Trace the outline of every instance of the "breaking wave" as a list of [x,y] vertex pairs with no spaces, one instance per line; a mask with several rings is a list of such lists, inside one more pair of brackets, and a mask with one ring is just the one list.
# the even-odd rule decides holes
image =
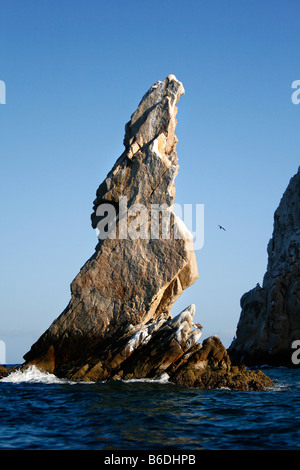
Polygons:
[[122,380],[122,382],[127,383],[144,383],[142,382],[149,383],[154,383],[169,384],[169,376],[167,373],[163,373],[160,377],[154,379],[144,378],[134,379],[130,379]]
[[[70,381],[66,379],[59,378],[53,374],[41,371],[33,365],[23,370],[18,369],[13,371],[6,377],[0,379],[0,382],[15,383],[32,383],[55,384],[75,384],[81,383],[85,384],[90,383],[96,383],[94,382],[76,382]],[[134,379],[120,380],[121,382],[128,383],[156,383],[165,384],[169,383],[169,377],[167,373],[163,373],[160,377],[153,379]]]
[[1,379],[1,382],[18,383],[28,382],[29,383],[44,383],[48,384],[57,383],[69,383],[65,379],[61,379],[50,373],[42,372],[34,366],[30,366],[24,370],[16,370],[10,373],[8,376]]

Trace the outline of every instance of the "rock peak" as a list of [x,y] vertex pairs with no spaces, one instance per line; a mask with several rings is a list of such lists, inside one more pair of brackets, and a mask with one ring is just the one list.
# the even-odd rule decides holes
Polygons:
[[[124,145],[125,150],[107,176],[106,180],[100,185],[96,193],[97,197],[94,202],[94,211],[91,216],[93,229],[97,226],[99,220],[96,216],[97,208],[105,202],[111,202],[118,203],[120,196],[125,194],[130,195],[127,188],[128,182],[128,176],[131,171],[131,167],[138,167],[137,161],[141,155],[151,155],[151,158],[144,158],[143,165],[148,164],[148,174],[155,155],[156,162],[150,170],[155,173],[158,167],[167,168],[161,181],[163,187],[161,191],[155,190],[152,203],[167,203],[170,207],[174,204],[175,196],[175,180],[178,169],[176,147],[178,140],[175,134],[177,108],[177,104],[180,98],[185,92],[182,84],[174,75],[170,75],[163,81],[158,81],[152,85],[144,95],[132,117],[125,127]],[[139,178],[130,186],[131,192],[130,204],[137,203],[148,204],[144,197],[148,195],[147,189],[145,192],[138,188]],[[146,181],[150,178],[149,184],[153,187],[158,184],[160,175],[154,173],[152,177],[147,174]],[[164,181],[169,183],[164,187]],[[131,193],[137,188],[134,195]]]
[[174,75],[170,75],[163,81],[159,81],[152,85],[143,97],[137,109],[133,114],[125,129],[124,145],[126,149],[126,157],[133,158],[137,151],[152,143],[155,139],[159,139],[159,148],[162,154],[168,155],[175,149],[177,141],[176,137],[174,133],[176,125],[177,104],[180,98],[185,92],[182,84]]

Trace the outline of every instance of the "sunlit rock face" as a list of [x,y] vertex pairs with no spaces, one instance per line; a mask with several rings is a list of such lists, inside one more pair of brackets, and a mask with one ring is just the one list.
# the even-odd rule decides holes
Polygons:
[[243,362],[247,365],[257,365],[266,364],[292,367],[296,365],[291,358],[294,351],[293,346],[294,340],[300,340],[300,167],[297,173],[291,180],[274,215],[274,225],[273,234],[268,245],[268,264],[262,286],[258,285],[241,298],[242,311],[237,328],[236,336],[229,349],[230,356],[234,362]]
[[219,338],[214,336],[199,344],[203,326],[194,323],[195,305],[191,305],[173,318],[171,314],[172,305],[181,294],[198,279],[198,273],[192,238],[183,221],[174,214],[175,190],[174,182],[178,169],[176,148],[177,140],[175,135],[177,104],[184,91],[182,84],[172,74],[164,80],[155,83],[144,96],[125,129],[124,151],[97,190],[91,217],[92,227],[97,229],[99,241],[91,258],[87,261],[71,284],[71,299],[68,306],[24,356],[25,361],[24,368],[34,364],[38,369],[77,381],[97,381],[117,379],[165,378],[179,385],[203,387],[224,387],[246,390],[260,390],[270,385],[270,381],[265,375],[231,367],[230,359]]
[[[97,363],[106,362],[104,375],[114,375],[107,370],[115,367],[109,361],[136,330],[169,318],[172,305],[185,289],[195,282],[198,277],[196,258],[189,239],[184,232],[183,222],[172,211],[175,200],[175,179],[178,169],[176,148],[177,140],[175,133],[177,104],[184,91],[183,85],[172,74],[163,81],[159,81],[150,87],[125,128],[124,151],[97,191],[91,218],[93,228],[101,227],[106,221],[104,216],[106,208],[115,212],[115,222],[112,230],[101,234],[94,254],[85,264],[71,284],[71,300],[67,307],[24,357],[27,362],[33,362],[50,371],[60,375],[73,375],[85,365],[87,371]],[[163,231],[160,223],[162,216],[161,207],[165,208],[164,214],[168,230]],[[102,373],[98,365],[100,380]]]

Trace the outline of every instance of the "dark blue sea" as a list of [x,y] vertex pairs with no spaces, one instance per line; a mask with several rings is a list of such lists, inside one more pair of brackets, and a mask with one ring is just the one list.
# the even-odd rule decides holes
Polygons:
[[300,450],[300,369],[292,370],[284,368],[263,368],[264,372],[274,381],[274,386],[263,392],[241,392],[224,389],[208,390],[185,388],[165,381],[117,381],[106,383],[74,383],[59,379],[49,374],[43,374],[33,368],[24,372],[14,372],[7,378],[0,380],[0,450],[130,450],[177,451],[210,450]]

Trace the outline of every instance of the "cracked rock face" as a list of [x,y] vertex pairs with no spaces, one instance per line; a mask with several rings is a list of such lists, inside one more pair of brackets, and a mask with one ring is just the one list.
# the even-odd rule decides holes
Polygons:
[[257,365],[266,364],[293,367],[292,356],[293,351],[292,344],[295,340],[300,340],[300,167],[297,173],[291,180],[274,215],[274,225],[273,234],[268,246],[268,264],[262,287],[258,285],[241,298],[242,311],[237,328],[236,338],[232,343],[229,349],[230,356],[234,362],[243,362],[247,365]]
[[231,370],[231,363],[226,350],[217,337],[208,338],[202,344],[197,343],[202,333],[202,326],[194,323],[195,305],[190,306],[174,318],[170,312],[173,304],[183,291],[195,282],[198,277],[197,265],[190,234],[183,223],[173,212],[175,193],[174,181],[178,170],[176,149],[177,139],[175,134],[177,103],[184,90],[182,85],[172,74],[164,80],[155,83],[144,96],[137,109],[126,126],[124,142],[125,150],[98,189],[91,217],[93,228],[97,228],[99,241],[94,254],[85,264],[71,284],[71,299],[68,306],[24,356],[25,361],[23,368],[33,364],[40,369],[58,376],[80,381],[98,381],[116,379],[156,378],[164,375],[177,384],[204,387],[227,387],[235,389],[260,390],[270,385],[270,380],[266,376],[239,370]]
[[[137,109],[126,126],[124,141],[125,150],[96,192],[96,197],[91,218],[93,228],[97,228],[106,220],[104,215],[107,208],[115,214],[113,231],[105,230],[105,224],[94,254],[85,264],[71,284],[71,301],[62,314],[58,317],[24,357],[27,363],[31,362],[59,375],[74,374],[84,365],[105,360],[115,354],[115,343],[120,348],[136,330],[169,319],[172,305],[185,289],[195,282],[198,276],[195,254],[191,248],[191,241],[182,230],[182,222],[172,212],[175,196],[174,182],[178,169],[176,149],[177,139],[175,135],[177,104],[185,89],[174,75],[169,75],[165,80],[155,83],[143,97]],[[169,232],[163,231],[162,223],[167,224]],[[154,211],[162,207],[166,208],[164,213]]]

